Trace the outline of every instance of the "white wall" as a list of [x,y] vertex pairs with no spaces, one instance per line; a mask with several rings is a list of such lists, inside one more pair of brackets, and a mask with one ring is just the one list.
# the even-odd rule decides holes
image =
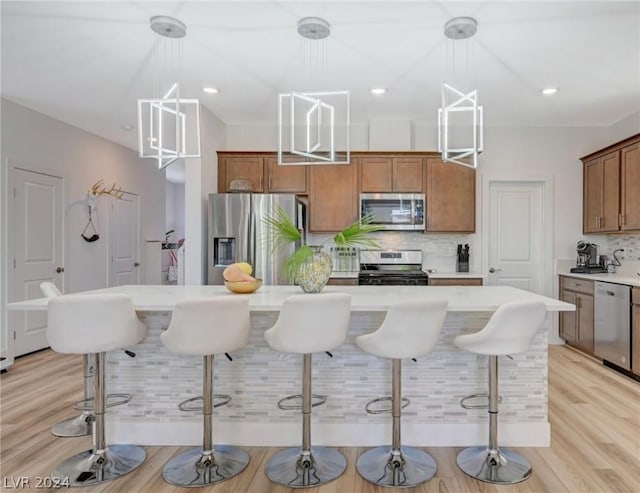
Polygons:
[[[109,198],[99,198],[95,219],[95,223],[100,235],[100,240],[93,243],[84,242],[80,235],[87,221],[86,195],[92,184],[103,178],[107,185],[114,182],[126,191],[138,194],[140,198],[140,246],[147,239],[164,238],[164,213],[165,187],[164,172],[158,172],[155,161],[139,159],[136,152],[2,98],[2,147],[1,151],[2,167],[2,198],[6,201],[8,182],[8,168],[10,163],[29,169],[62,177],[64,181],[64,291],[68,293],[106,287],[108,282],[107,247],[108,243],[107,218],[107,205]],[[8,286],[7,257],[3,252],[2,258],[4,275],[1,280],[4,294]],[[6,208],[3,208],[2,229],[7,227]],[[9,241],[10,233],[4,229],[5,241]],[[6,315],[6,295],[3,304],[3,316]]]
[[[640,133],[640,110],[606,128],[607,130],[608,143],[614,143],[636,134]],[[640,106],[640,101],[638,101],[638,106]]]
[[185,237],[185,187],[184,183],[175,183],[166,181],[165,228],[165,232],[173,229],[174,233],[170,236],[170,241],[175,242]]
[[185,284],[206,284],[207,274],[207,210],[208,194],[217,192],[217,151],[224,149],[227,138],[227,129],[224,123],[201,105],[201,158],[188,159],[185,164]]

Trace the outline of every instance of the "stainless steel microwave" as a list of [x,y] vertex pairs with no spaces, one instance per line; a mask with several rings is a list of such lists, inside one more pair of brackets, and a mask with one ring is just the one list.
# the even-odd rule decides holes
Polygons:
[[380,193],[372,194],[368,193],[366,194],[360,194],[360,219],[369,215],[373,218],[372,223],[383,226],[385,230],[425,231],[425,194],[391,193]]

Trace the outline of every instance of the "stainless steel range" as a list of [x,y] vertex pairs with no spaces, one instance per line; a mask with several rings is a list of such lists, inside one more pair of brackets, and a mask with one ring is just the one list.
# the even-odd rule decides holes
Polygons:
[[422,250],[360,250],[360,268],[358,279],[358,285],[428,285],[428,274],[422,270]]

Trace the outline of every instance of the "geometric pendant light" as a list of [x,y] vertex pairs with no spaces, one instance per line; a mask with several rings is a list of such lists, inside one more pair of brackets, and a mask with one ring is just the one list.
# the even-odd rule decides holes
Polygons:
[[[350,164],[350,91],[293,91],[278,95],[278,165]],[[323,19],[315,17],[305,17],[298,22],[297,31],[302,38],[303,46],[309,45],[311,58],[316,54],[322,53],[326,39],[330,33],[329,23]]]
[[[438,110],[438,150],[441,154],[444,162],[450,162],[474,168],[478,166],[478,155],[483,149],[483,107],[478,104],[478,89],[463,91],[455,88],[451,83],[443,82],[441,94],[441,106]],[[469,38],[477,32],[477,22],[471,17],[458,17],[452,19],[445,24],[444,35],[455,43],[459,40],[464,40]],[[454,48],[452,65],[456,64]],[[464,62],[468,69],[468,59]]]
[[[139,157],[144,158],[152,158],[157,160],[160,170],[180,158],[200,157],[200,128],[199,99],[181,99],[178,81],[164,81],[159,74],[156,86],[166,83],[169,87],[160,97],[157,93],[155,98],[138,99],[138,117]],[[156,41],[156,52],[171,53],[165,46],[163,50],[159,50],[159,43],[176,43],[175,39],[183,38],[186,34],[186,25],[177,19],[166,16],[153,16],[151,20],[151,29],[157,34]],[[164,59],[165,65],[169,64],[170,60]],[[177,66],[181,65],[179,60]]]

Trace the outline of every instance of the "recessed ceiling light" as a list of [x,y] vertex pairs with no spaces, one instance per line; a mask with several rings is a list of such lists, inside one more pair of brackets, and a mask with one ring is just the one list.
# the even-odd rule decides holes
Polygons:
[[541,92],[543,95],[548,96],[556,94],[558,90],[554,87],[551,87],[543,89],[542,88]]
[[134,125],[130,124],[123,124],[122,126],[121,124],[121,129],[125,131],[130,131],[134,129],[135,127]]
[[373,88],[369,91],[374,95],[383,95],[386,93],[386,89],[384,88]]
[[209,86],[206,86],[202,88],[203,92],[210,94],[216,94],[220,91],[217,88]]

